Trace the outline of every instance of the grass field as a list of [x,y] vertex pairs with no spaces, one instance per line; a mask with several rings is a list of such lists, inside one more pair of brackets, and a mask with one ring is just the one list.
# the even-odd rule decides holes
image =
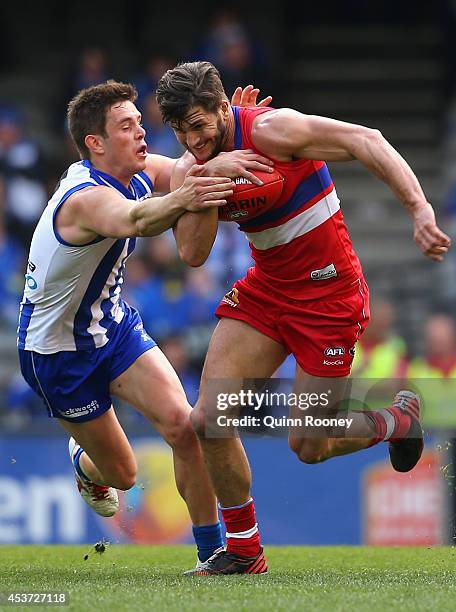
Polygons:
[[[0,546],[0,591],[36,592],[53,591],[69,591],[70,603],[66,610],[155,610],[159,612],[170,610],[229,610],[244,611],[251,610],[290,611],[295,610],[369,612],[380,610],[425,611],[456,609],[456,549],[447,547],[431,548],[301,547],[270,547],[266,549],[271,572],[264,576],[185,578],[180,573],[194,564],[194,549],[189,546],[146,547],[112,545],[101,556],[90,546]],[[13,608],[30,610],[30,606]]]

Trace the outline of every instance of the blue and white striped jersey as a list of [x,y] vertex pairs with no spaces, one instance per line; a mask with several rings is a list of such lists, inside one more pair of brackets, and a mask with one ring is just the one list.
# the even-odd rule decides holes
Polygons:
[[128,200],[141,200],[152,196],[153,185],[149,177],[143,172],[136,174],[127,188],[113,177],[97,169],[86,159],[71,165],[62,177],[58,186],[39,220],[32,239],[25,281],[25,288],[20,310],[18,333],[18,348],[49,354],[64,351],[88,350],[104,346],[124,316],[123,302],[120,296],[125,263],[135,246],[135,239],[120,239],[99,237],[90,243],[82,246],[69,245],[59,234],[55,226],[55,219],[57,211],[72,193],[89,186],[103,185],[116,189]]

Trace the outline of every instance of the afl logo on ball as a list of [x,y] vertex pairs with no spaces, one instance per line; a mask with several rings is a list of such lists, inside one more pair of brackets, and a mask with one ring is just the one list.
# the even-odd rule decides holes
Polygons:
[[239,218],[248,216],[248,212],[244,210],[240,210],[240,211],[231,212],[230,214],[230,218],[234,220]]

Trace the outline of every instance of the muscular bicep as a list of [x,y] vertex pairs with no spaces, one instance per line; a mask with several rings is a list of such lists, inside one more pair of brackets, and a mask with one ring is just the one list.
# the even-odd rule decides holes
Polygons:
[[329,161],[348,161],[358,158],[374,130],[365,127],[314,115],[305,115],[291,109],[280,109],[266,114],[254,127],[252,131],[252,138],[255,145],[262,151],[274,158],[274,150],[276,156],[289,160],[305,158],[309,159]]

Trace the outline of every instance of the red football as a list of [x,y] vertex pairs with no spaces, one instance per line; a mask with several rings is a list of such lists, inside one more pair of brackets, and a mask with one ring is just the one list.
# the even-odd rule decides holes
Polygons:
[[241,223],[255,217],[269,209],[275,204],[282,194],[284,179],[280,173],[274,169],[272,173],[256,171],[252,172],[256,176],[263,181],[263,185],[259,186],[244,177],[238,177],[233,180],[235,186],[233,195],[228,198],[227,204],[219,208],[219,219],[223,221],[235,221]]

